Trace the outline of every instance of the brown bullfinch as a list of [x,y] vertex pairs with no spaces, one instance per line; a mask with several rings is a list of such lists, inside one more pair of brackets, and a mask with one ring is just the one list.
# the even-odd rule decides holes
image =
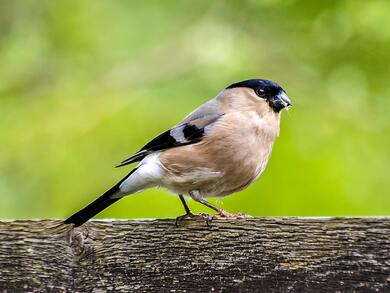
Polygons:
[[222,197],[244,189],[258,178],[264,170],[268,162],[275,139],[279,135],[281,110],[292,105],[286,93],[276,82],[260,79],[252,79],[232,84],[219,93],[216,97],[203,104],[191,113],[180,123],[156,137],[129,158],[120,163],[117,167],[121,167],[135,162],[140,162],[130,173],[102,195],[83,209],[68,218],[64,223],[80,226],[101,211],[125,196],[139,192],[148,188],[161,186],[178,195],[186,211],[186,215],[176,218],[179,220],[192,214],[185,201],[184,195],[216,211],[220,216],[227,217],[234,216],[210,203],[204,198],[213,197]]

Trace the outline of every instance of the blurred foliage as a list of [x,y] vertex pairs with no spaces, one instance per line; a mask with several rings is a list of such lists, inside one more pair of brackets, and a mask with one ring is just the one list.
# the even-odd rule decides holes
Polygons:
[[[390,152],[390,71],[390,1],[296,1],[292,0],[240,1],[107,1],[64,1],[0,0],[0,218],[66,217],[94,199],[126,174],[131,168],[113,169],[114,165],[140,148],[150,139],[175,124],[194,108],[214,96],[227,85],[240,80],[257,77],[277,80],[292,98],[294,105],[290,112],[283,113],[281,135],[277,141],[268,168],[259,181],[244,191],[215,202],[231,212],[239,211],[254,215],[390,215],[390,185],[389,180]],[[122,200],[98,216],[103,217],[174,217],[183,213],[180,201],[166,191],[154,189]],[[210,211],[191,201],[190,206],[196,211]]]

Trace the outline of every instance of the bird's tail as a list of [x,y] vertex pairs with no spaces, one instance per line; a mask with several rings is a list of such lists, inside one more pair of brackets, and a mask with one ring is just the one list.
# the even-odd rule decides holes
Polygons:
[[120,187],[121,183],[129,177],[133,173],[138,169],[135,168],[124,178],[114,186],[94,201],[87,206],[81,210],[77,212],[64,221],[65,224],[72,224],[76,227],[80,226],[96,215],[100,212],[120,199],[122,198],[115,195],[120,191]]

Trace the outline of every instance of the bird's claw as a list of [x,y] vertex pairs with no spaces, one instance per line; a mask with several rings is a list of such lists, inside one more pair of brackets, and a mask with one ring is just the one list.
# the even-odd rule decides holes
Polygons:
[[178,227],[179,227],[181,221],[187,218],[195,217],[199,217],[203,219],[206,223],[209,228],[211,227],[211,223],[214,217],[213,215],[202,213],[196,214],[190,213],[188,213],[181,216],[178,216],[175,221],[175,226]]
[[178,227],[180,226],[180,222],[185,219],[188,218],[196,217],[201,218],[205,221],[208,227],[211,228],[212,220],[219,215],[220,217],[230,219],[240,219],[251,218],[252,216],[242,213],[232,214],[224,210],[220,210],[222,211],[219,211],[218,215],[212,215],[204,213],[195,214],[191,213],[187,213],[181,216],[178,216],[175,221],[175,226]]
[[238,219],[251,218],[252,216],[245,214],[240,212],[235,214],[232,214],[224,210],[222,210],[218,212],[219,216],[229,219]]
[[226,218],[236,218],[236,216],[235,215],[228,212],[224,210],[221,210],[218,212],[219,216]]

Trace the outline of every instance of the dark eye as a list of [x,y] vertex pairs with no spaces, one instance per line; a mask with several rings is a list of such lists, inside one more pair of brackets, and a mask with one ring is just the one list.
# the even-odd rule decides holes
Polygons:
[[260,88],[259,88],[255,90],[256,94],[260,97],[264,98],[265,90]]

